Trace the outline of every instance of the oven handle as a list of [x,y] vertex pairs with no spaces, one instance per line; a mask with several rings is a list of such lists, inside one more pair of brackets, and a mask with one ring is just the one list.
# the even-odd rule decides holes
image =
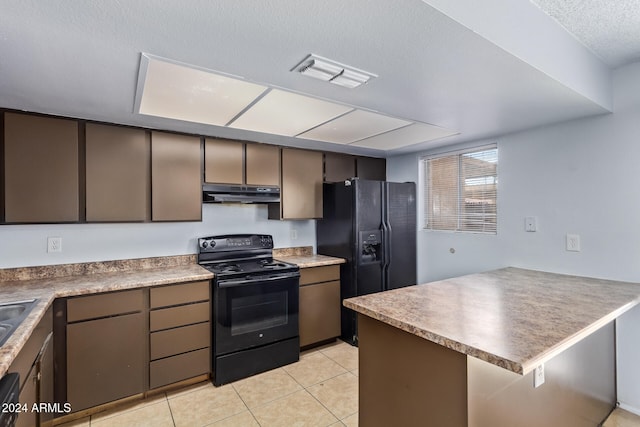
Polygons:
[[296,278],[300,276],[299,271],[294,273],[289,273],[283,274],[276,276],[255,278],[253,279],[241,279],[223,280],[217,282],[217,286],[220,288],[238,287],[242,286],[249,285],[261,282],[269,282],[288,279],[292,278]]

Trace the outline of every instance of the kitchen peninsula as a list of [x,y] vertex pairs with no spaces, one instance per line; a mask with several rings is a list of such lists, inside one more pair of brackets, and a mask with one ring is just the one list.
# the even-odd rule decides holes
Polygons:
[[640,303],[640,285],[636,284],[511,268],[507,268],[344,300],[344,305],[358,312],[359,336],[360,425],[449,426],[595,426],[606,418],[616,403],[615,318]]

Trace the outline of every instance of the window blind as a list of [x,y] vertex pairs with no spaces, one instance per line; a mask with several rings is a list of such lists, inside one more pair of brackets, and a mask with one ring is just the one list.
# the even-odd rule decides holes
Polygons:
[[424,195],[424,228],[434,230],[443,230],[492,233],[497,233],[497,189],[498,177],[497,173],[498,159],[497,146],[492,146],[443,156],[423,159]]

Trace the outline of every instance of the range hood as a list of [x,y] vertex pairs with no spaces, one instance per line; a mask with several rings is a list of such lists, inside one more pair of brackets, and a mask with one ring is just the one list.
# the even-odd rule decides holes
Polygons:
[[203,203],[275,203],[280,202],[280,191],[279,187],[258,186],[230,185],[219,185],[205,184],[203,187]]

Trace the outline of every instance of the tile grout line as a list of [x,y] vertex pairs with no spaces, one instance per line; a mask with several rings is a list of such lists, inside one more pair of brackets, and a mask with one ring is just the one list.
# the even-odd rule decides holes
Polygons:
[[251,409],[242,397],[241,395],[235,387],[233,382],[230,385],[236,394],[245,406],[245,407],[252,417],[259,427],[261,426],[255,415]]
[[[343,418],[341,418],[336,414],[333,412],[309,391],[307,390],[310,395],[324,407],[337,419],[343,424],[345,424],[341,421],[359,412],[359,407],[358,410],[348,415]],[[336,376],[320,382],[321,383],[314,384],[314,386],[320,384],[325,381],[336,378],[339,376],[349,373],[355,376],[354,374],[353,374],[349,371],[345,372]]]
[[163,392],[167,405],[169,408],[171,419],[174,427],[178,427],[176,425],[175,417],[174,419],[173,411],[171,407],[171,405],[169,401],[168,394],[165,392]]
[[[339,374],[332,377],[311,385],[307,387],[302,384],[298,381],[288,372],[283,368],[283,370],[297,383],[315,400],[333,416],[340,422],[341,422],[340,418],[335,414],[309,391],[308,388],[312,387],[330,379],[332,379],[345,374],[343,373]],[[316,351],[331,360],[339,366],[343,367],[335,361],[321,352],[321,350]],[[314,354],[315,353],[309,353]],[[336,423],[331,423],[334,424]]]

